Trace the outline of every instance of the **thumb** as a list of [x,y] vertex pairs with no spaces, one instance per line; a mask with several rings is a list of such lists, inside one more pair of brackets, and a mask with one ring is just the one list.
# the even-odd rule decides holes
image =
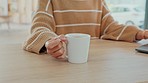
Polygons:
[[59,38],[61,41],[66,43],[66,45],[68,41],[66,37],[64,36],[66,35],[60,35]]

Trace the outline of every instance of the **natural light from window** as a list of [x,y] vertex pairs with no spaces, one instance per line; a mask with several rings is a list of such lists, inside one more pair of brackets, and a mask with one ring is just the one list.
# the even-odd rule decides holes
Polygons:
[[106,1],[111,12],[111,14],[114,18],[115,20],[122,24],[131,25],[135,25],[143,29],[144,27],[145,10],[145,6],[146,0],[106,0]]

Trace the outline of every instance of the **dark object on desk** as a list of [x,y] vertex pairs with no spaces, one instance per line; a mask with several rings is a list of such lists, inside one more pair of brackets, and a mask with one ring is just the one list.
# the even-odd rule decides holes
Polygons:
[[148,44],[144,44],[146,45],[142,45],[135,49],[135,50],[139,52],[148,54]]

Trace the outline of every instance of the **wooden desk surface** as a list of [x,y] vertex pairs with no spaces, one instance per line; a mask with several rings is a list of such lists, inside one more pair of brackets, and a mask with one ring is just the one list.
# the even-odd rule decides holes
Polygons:
[[141,82],[148,81],[148,54],[144,54],[136,52],[135,49],[139,45],[136,43],[118,42],[114,41],[102,40],[92,40],[91,43],[88,63],[82,64],[73,64],[69,63],[66,61],[59,61],[47,55],[38,55],[24,51],[22,50],[21,43],[4,44],[0,44],[0,83],[136,83]]

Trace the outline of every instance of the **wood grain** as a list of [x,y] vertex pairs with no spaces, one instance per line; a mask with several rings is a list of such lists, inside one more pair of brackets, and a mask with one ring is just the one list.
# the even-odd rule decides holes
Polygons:
[[146,80],[148,80],[148,55],[146,54],[139,53],[135,51],[135,48],[139,46],[139,44],[135,43],[119,42],[115,41],[103,40],[94,39],[96,40],[91,40],[91,44],[89,54],[89,59],[88,63],[82,64],[72,64],[66,61],[63,61],[57,60],[48,55],[45,54],[41,55],[37,55],[33,53],[25,52],[27,51],[22,50],[22,43],[16,43],[4,44],[0,44],[0,83],[133,83],[142,82]]

